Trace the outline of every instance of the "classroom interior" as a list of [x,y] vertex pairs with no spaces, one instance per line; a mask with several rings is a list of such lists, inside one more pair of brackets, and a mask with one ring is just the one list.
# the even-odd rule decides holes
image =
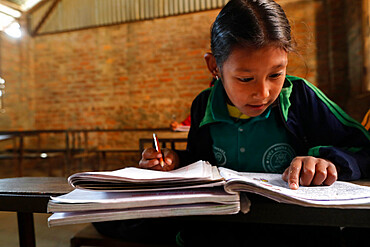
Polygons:
[[[221,8],[229,0],[0,0],[0,178],[31,177],[66,177],[78,171],[112,170],[128,166],[137,166],[143,149],[151,144],[151,136],[154,131],[167,147],[185,148],[187,131],[173,131],[170,127],[171,122],[184,120],[189,114],[192,101],[198,93],[207,88],[212,79],[204,60],[204,54],[210,51],[210,27]],[[288,74],[304,78],[314,84],[357,121],[361,122],[370,106],[370,0],[276,0],[284,9],[290,21],[294,38],[297,44],[297,51],[289,55]],[[47,214],[35,214],[36,246],[70,246],[71,237],[86,226],[85,224],[51,228],[47,227]],[[0,246],[19,246],[16,212],[0,212]]]

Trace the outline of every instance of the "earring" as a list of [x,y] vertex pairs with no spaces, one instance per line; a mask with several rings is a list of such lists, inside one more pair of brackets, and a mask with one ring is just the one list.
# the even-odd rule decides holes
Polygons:
[[213,75],[215,76],[216,80],[219,80],[219,78],[217,70],[213,70]]

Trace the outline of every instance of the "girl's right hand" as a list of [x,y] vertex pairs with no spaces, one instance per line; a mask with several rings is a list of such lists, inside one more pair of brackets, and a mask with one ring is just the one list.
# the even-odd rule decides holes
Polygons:
[[179,167],[179,159],[178,155],[174,151],[170,149],[164,148],[162,150],[164,157],[163,156],[164,164],[163,168],[160,164],[159,160],[162,156],[162,154],[151,147],[144,150],[142,154],[142,158],[139,163],[139,167],[142,168],[155,170],[164,171],[168,171],[173,170]]

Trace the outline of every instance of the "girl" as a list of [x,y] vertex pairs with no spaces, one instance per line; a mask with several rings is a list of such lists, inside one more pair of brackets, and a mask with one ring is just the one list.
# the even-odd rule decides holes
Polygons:
[[[282,8],[272,0],[231,0],[221,11],[213,24],[211,34],[211,52],[204,55],[209,70],[217,80],[214,86],[201,92],[193,102],[191,110],[191,125],[188,137],[187,150],[182,152],[168,149],[162,150],[166,165],[162,168],[158,159],[163,155],[150,148],[144,151],[139,165],[144,168],[169,171],[199,160],[206,160],[212,164],[226,167],[239,171],[268,172],[281,173],[284,180],[288,181],[290,188],[297,189],[299,185],[330,185],[338,179],[349,180],[369,176],[370,160],[370,148],[369,133],[358,123],[345,114],[340,108],[328,99],[313,85],[301,78],[285,75],[288,62],[288,53],[294,51],[294,43],[291,37],[289,23]],[[189,246],[250,246],[256,244],[270,246],[339,246],[339,228],[329,228],[243,224],[232,222],[215,223],[209,222],[181,222],[164,219],[154,219],[98,223],[94,224],[100,233],[123,238],[145,239],[153,243],[158,238],[165,239],[170,238],[174,239],[175,233],[181,230],[176,239],[178,244]]]
[[370,134],[358,123],[351,118],[314,86],[305,80],[297,77],[286,75],[286,70],[288,63],[288,53],[294,51],[290,25],[282,8],[272,0],[231,0],[221,11],[214,22],[211,32],[211,52],[204,55],[209,70],[217,80],[214,87],[201,92],[193,102],[191,110],[191,126],[188,138],[187,150],[183,152],[168,149],[163,151],[166,164],[162,169],[157,159],[162,155],[151,148],[144,151],[139,165],[144,168],[160,170],[170,170],[200,160],[206,160],[212,163],[239,171],[282,173],[283,179],[288,182],[291,189],[297,189],[299,185],[332,185],[337,179],[352,180],[368,176],[370,172]]

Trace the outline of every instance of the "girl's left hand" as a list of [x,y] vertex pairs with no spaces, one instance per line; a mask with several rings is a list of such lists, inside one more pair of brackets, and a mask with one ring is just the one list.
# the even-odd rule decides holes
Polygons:
[[312,185],[330,185],[334,183],[337,179],[337,169],[335,165],[331,162],[327,160],[310,156],[303,156],[294,158],[290,165],[284,172],[282,176],[284,181],[288,182],[290,189],[298,189],[299,185],[307,186]]

